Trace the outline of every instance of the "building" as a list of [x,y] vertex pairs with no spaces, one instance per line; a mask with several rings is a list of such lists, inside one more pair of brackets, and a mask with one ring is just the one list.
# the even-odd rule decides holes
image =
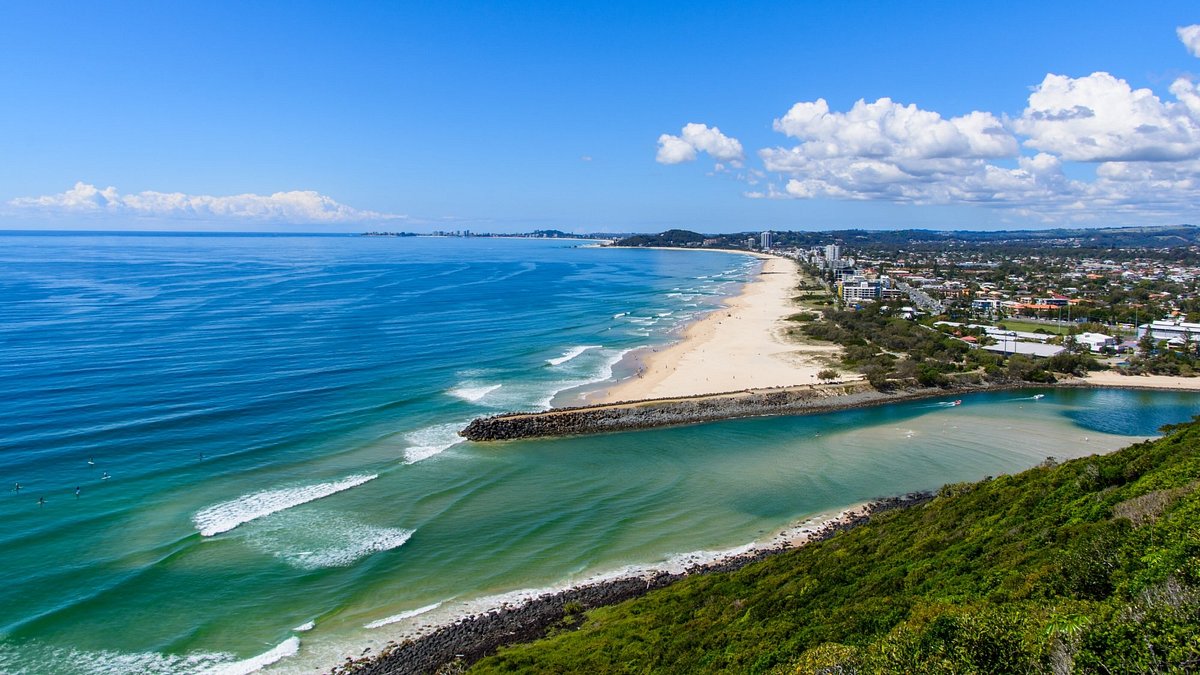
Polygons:
[[972,310],[979,312],[994,313],[998,311],[1000,307],[1000,301],[996,299],[987,299],[973,299],[971,305]]
[[837,267],[832,269],[832,274],[835,282],[840,282],[844,280],[854,280],[850,278],[860,276],[859,271],[849,265],[845,267]]
[[770,231],[765,231],[761,233],[761,247],[764,251],[773,248],[772,235]]
[[1059,295],[1053,295],[1049,297],[1037,298],[1032,305],[1042,306],[1040,308],[1059,308],[1068,306],[1069,302],[1069,298]]
[[1101,333],[1085,332],[1075,336],[1076,343],[1086,345],[1093,352],[1101,352],[1106,348],[1110,348],[1115,349],[1117,345],[1117,340],[1113,337]]
[[1022,342],[1010,337],[996,337],[997,342],[983,347],[984,350],[1009,355],[1018,354],[1035,357],[1048,358],[1065,351],[1065,347],[1038,343]]
[[1190,323],[1177,319],[1164,319],[1140,325],[1137,331],[1137,335],[1140,340],[1147,333],[1156,341],[1164,340],[1169,342],[1173,341],[1177,344],[1200,340],[1200,323]]
[[830,263],[840,260],[840,247],[835,244],[831,244],[824,247],[824,258]]
[[881,280],[870,280],[859,278],[845,278],[839,285],[839,293],[845,303],[867,301],[874,301],[880,299],[883,295],[884,285]]

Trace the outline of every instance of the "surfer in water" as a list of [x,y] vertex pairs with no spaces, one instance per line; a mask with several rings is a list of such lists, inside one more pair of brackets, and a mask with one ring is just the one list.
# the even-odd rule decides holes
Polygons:
[[15,482],[14,485],[14,492],[15,492],[19,493],[21,489],[21,486],[19,482]]
[[80,496],[81,492],[81,488],[77,486],[75,489],[75,497],[77,498]]
[[106,480],[110,478],[110,475],[105,471],[101,477],[102,480]]
[[39,507],[40,507],[44,506],[45,500],[44,496],[40,496],[38,501]]

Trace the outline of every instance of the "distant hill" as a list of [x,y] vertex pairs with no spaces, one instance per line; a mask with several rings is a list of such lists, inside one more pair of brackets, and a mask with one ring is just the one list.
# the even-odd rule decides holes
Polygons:
[[[959,244],[992,248],[999,252],[1028,252],[1046,248],[1067,248],[1093,252],[1109,249],[1159,249],[1200,246],[1200,227],[1185,224],[1175,226],[986,231],[946,231],[915,229],[897,230],[869,230],[859,229],[816,231],[790,231],[772,230],[775,246],[783,248],[808,248],[833,243],[841,244],[862,252],[889,251],[901,248],[912,250],[939,250],[951,245]],[[745,248],[748,237],[758,239],[759,232],[746,232],[706,235],[682,229],[673,229],[659,234],[638,234],[620,239],[616,244],[624,246],[671,246],[698,247],[708,240],[710,246],[722,248]]]
[[[905,249],[916,250],[937,250],[953,244],[995,247],[999,250],[1030,250],[1038,248],[1071,248],[1101,250],[1105,249],[1170,248],[1200,245],[1200,228],[1190,225],[1179,226],[992,231],[944,231],[913,229],[901,230],[833,230],[820,232],[806,231],[772,231],[776,246],[806,248],[833,243],[845,245],[860,251]],[[754,231],[719,235],[720,239],[732,246],[739,246],[747,237],[756,236]]]
[[617,241],[616,245],[621,246],[644,247],[700,247],[706,239],[705,235],[691,231],[676,229],[672,229],[656,235],[634,235]]
[[1085,458],[979,482],[944,486],[933,502],[889,513],[825,541],[771,557],[735,572],[692,577],[624,604],[589,611],[543,641],[510,647],[477,664],[471,673],[637,672],[642,673],[1099,673],[1196,672],[1200,660],[1200,422],[1176,426],[1163,439],[1137,444],[1109,455]]

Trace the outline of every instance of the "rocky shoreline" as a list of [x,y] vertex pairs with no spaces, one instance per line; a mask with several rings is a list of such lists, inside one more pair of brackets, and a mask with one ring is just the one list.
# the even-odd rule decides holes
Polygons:
[[[495,652],[499,647],[539,639],[552,629],[573,629],[582,624],[582,613],[588,610],[629,600],[693,575],[731,572],[768,557],[796,548],[795,544],[785,541],[705,563],[692,565],[679,573],[660,571],[651,574],[621,577],[545,594],[516,606],[509,606],[466,617],[418,638],[392,644],[374,656],[366,652],[358,658],[347,657],[345,663],[333,669],[330,675],[400,675],[461,672],[475,662]],[[921,492],[875,500],[821,526],[799,545],[828,539],[838,533],[868,522],[873,515],[895,509],[921,505],[933,499],[933,493]]]

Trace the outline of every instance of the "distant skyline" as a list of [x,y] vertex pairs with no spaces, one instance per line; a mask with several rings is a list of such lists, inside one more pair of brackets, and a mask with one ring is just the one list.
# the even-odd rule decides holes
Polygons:
[[864,228],[996,229],[1200,223],[1200,6],[1171,1],[1141,5],[1114,2],[922,3],[363,3],[6,3],[0,10],[0,229],[89,229],[283,231],[658,231],[676,227],[706,232]]

